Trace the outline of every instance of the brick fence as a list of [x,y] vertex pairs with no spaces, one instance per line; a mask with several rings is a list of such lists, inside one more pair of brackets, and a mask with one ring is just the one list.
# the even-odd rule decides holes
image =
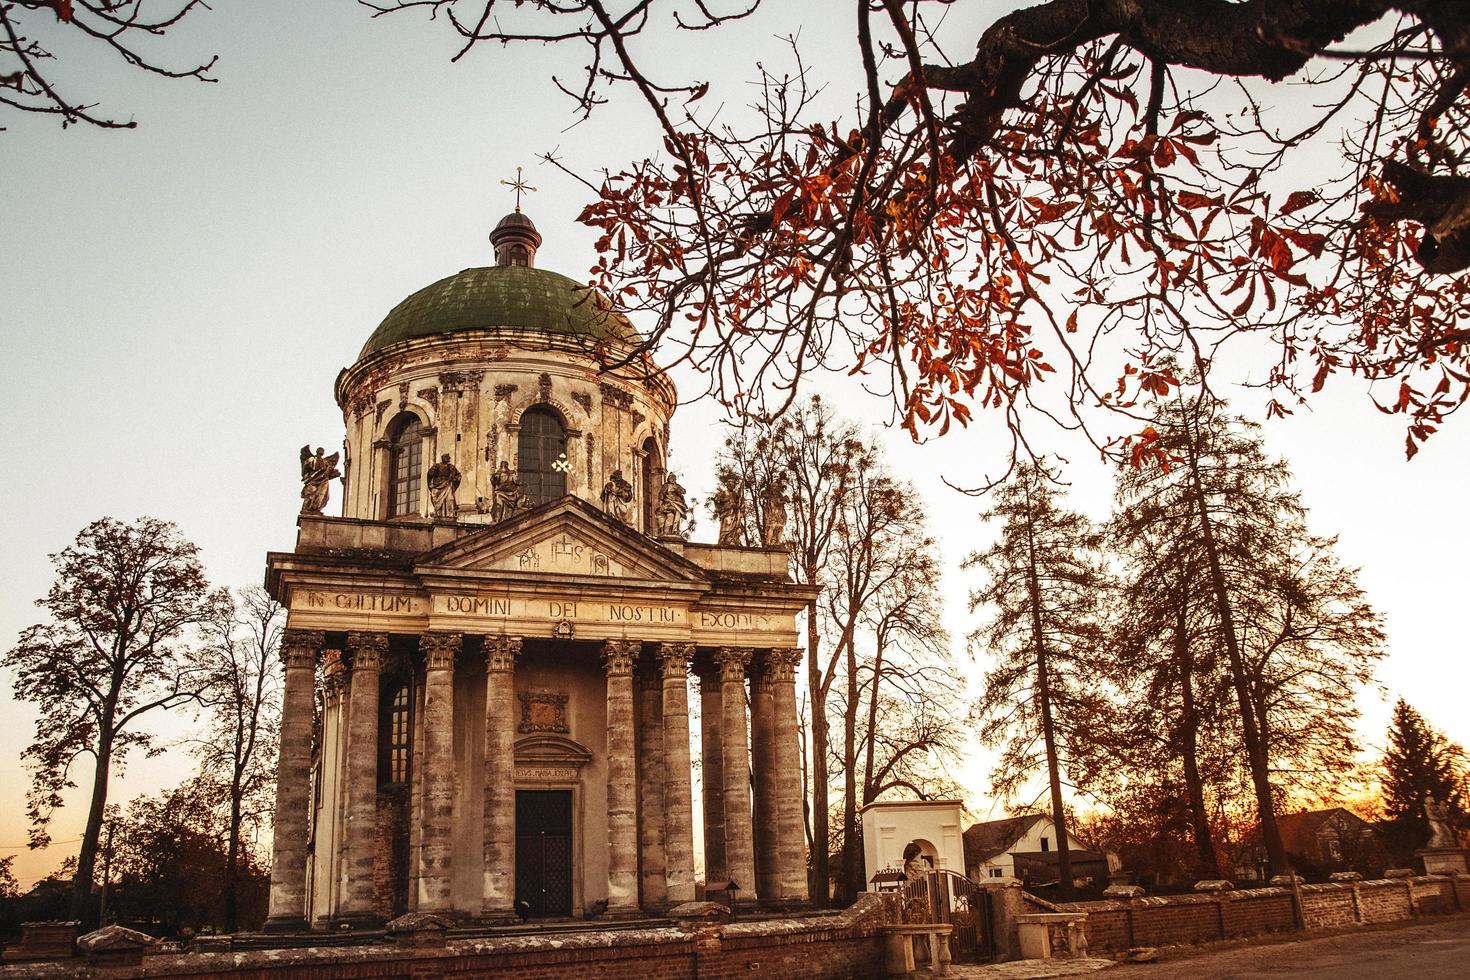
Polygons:
[[[1089,950],[1098,953],[1118,952],[1136,946],[1181,945],[1298,929],[1298,917],[1292,890],[1284,886],[1217,893],[1063,904],[1058,909],[1087,912],[1086,928]],[[1308,885],[1300,885],[1301,921],[1307,930],[1403,920],[1418,916],[1470,911],[1470,874]]]
[[363,978],[495,977],[516,980],[550,977],[596,977],[614,980],[692,980],[710,978],[796,978],[800,980],[882,977],[883,959],[879,928],[893,916],[891,904],[872,893],[842,912],[808,917],[704,925],[688,930],[666,927],[452,940],[432,948],[385,944],[144,956],[141,966],[101,968],[78,960],[0,967],[0,978],[33,980],[94,975],[116,980],[147,977],[190,980],[227,975],[232,980],[357,980]]

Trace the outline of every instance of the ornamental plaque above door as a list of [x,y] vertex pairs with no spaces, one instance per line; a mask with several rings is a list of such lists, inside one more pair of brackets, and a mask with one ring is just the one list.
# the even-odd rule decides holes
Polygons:
[[565,692],[543,691],[528,691],[519,693],[521,717],[518,727],[519,734],[546,733],[569,734],[566,712],[568,696]]

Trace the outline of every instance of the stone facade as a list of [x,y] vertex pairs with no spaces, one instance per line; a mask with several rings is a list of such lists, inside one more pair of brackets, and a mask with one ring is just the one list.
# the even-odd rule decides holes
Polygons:
[[[652,495],[662,484],[675,390],[644,358],[627,358],[634,336],[624,320],[597,335],[569,281],[533,268],[539,233],[520,215],[498,243],[517,263],[502,282],[494,269],[469,270],[417,293],[393,312],[335,386],[346,426],[343,517],[302,514],[295,550],[268,555],[267,586],[288,609],[283,726],[270,929],[366,927],[410,912],[488,923],[524,916],[633,915],[695,900],[689,675],[699,676],[704,716],[705,839],[712,870],[736,877],[742,899],[785,905],[806,900],[806,883],[795,685],[797,619],[811,592],[789,582],[785,549],[704,545],[652,533]],[[447,455],[459,483],[454,505],[430,513],[427,463]],[[634,486],[632,507],[603,509],[602,490],[617,473]],[[517,479],[524,492],[495,509],[496,492]],[[313,730],[313,676],[323,681],[319,728]]]

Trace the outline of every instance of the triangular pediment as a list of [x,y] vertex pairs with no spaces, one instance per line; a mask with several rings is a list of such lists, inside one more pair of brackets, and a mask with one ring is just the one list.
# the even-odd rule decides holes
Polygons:
[[419,571],[438,570],[462,572],[508,573],[522,576],[537,575],[570,576],[648,581],[704,582],[703,570],[680,555],[615,520],[578,498],[568,496],[506,521],[466,535],[419,558]]

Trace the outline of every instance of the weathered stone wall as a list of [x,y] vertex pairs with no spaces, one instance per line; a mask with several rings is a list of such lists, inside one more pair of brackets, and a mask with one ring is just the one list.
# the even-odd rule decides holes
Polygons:
[[[1297,929],[1297,916],[1290,888],[1263,888],[1219,893],[1066,904],[1057,908],[1086,912],[1089,950],[1114,953],[1135,946],[1182,945]],[[1403,920],[1420,915],[1446,914],[1470,909],[1470,876],[1438,876],[1301,886],[1301,916],[1307,929],[1335,928]]]
[[[737,977],[806,980],[878,977],[884,975],[880,927],[887,919],[888,907],[878,895],[866,895],[850,909],[829,915],[697,927],[694,931],[660,928],[460,940],[429,948],[380,944],[345,947],[145,956],[141,966],[115,967],[104,973],[110,979],[165,977],[175,980],[225,976],[237,980],[358,980],[362,978],[493,977],[501,978],[596,977],[612,980],[724,980]],[[73,961],[0,968],[0,978],[43,978],[100,975],[100,971]]]

